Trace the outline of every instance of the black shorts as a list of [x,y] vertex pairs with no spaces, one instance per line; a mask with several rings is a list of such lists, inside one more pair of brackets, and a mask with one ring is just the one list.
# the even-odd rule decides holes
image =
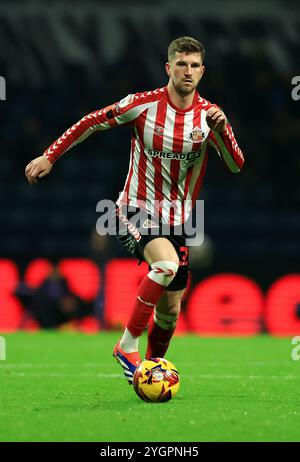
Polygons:
[[[143,213],[140,209],[136,209],[125,214],[123,213],[122,206],[116,209],[115,221],[116,219],[116,236],[121,245],[127,249],[129,253],[138,259],[140,264],[144,260],[144,247],[152,240],[160,237],[164,237],[170,241],[175,249],[179,259],[179,268],[175,277],[166,289],[172,291],[182,290],[187,286],[189,271],[189,255],[188,248],[186,244],[186,238],[180,226],[169,227],[158,222],[145,212]],[[137,213],[140,213],[141,219],[136,221]]]

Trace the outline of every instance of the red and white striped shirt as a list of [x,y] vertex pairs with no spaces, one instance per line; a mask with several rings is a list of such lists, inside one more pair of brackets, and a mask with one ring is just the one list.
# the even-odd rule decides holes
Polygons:
[[64,153],[96,131],[106,130],[121,125],[126,125],[132,128],[131,148],[129,169],[124,188],[117,201],[118,205],[125,204],[144,208],[156,217],[159,212],[162,222],[176,225],[186,221],[197,198],[203,179],[207,163],[208,145],[213,146],[232,172],[239,172],[244,162],[243,155],[235,139],[231,126],[227,123],[226,130],[222,133],[213,132],[206,123],[206,112],[211,107],[216,106],[203,98],[196,92],[191,106],[184,110],[175,107],[170,100],[166,86],[153,91],[131,94],[114,104],[88,114],[70,128],[45,151],[44,155],[53,163]]

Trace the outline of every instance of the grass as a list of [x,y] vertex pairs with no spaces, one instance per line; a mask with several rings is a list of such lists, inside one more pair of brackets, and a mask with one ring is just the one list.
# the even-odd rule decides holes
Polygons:
[[[181,387],[177,396],[168,403],[152,404],[141,401],[121,375],[120,367],[111,356],[112,347],[119,337],[119,333],[102,333],[92,336],[74,333],[50,332],[6,334],[7,361],[0,361],[0,441],[89,441],[108,442],[247,441],[300,441],[300,400],[299,396],[300,362],[291,360],[291,339],[260,336],[249,338],[204,338],[193,336],[175,337],[167,356],[178,368],[181,379]],[[141,345],[144,352],[146,339],[142,337]]]

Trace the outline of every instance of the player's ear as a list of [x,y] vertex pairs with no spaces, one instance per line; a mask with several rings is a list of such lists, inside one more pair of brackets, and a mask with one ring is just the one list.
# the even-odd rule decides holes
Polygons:
[[168,61],[165,65],[166,72],[169,77],[170,77],[170,69],[171,67]]

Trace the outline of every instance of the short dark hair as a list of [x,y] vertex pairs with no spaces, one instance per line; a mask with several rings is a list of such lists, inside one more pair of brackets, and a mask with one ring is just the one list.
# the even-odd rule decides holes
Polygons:
[[204,61],[205,51],[203,44],[199,41],[191,37],[187,36],[183,36],[175,39],[171,42],[168,48],[168,59],[169,63],[175,56],[176,51],[177,52],[182,53],[182,52],[191,53],[200,53],[202,58],[202,62]]

